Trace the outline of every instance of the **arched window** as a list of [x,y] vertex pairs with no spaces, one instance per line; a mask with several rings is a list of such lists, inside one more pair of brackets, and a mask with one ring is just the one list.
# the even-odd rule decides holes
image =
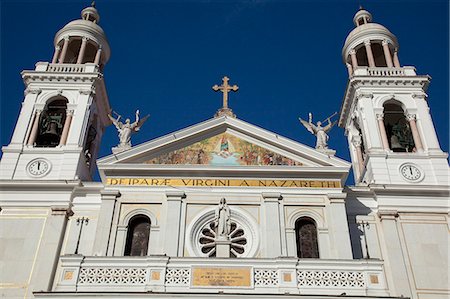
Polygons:
[[66,117],[67,101],[65,98],[58,98],[49,101],[44,109],[41,114],[39,121],[39,131],[36,140],[36,147],[55,147],[59,144]]
[[302,217],[297,220],[295,224],[295,228],[297,245],[297,254],[298,258],[319,258],[319,253],[317,235],[317,229],[314,220],[308,217]]
[[413,152],[416,150],[413,138],[409,124],[405,117],[405,113],[399,102],[391,100],[393,101],[387,101],[384,105],[384,123],[386,132],[388,139],[390,149],[394,152]]
[[147,254],[149,241],[150,229],[151,224],[150,220],[147,216],[143,215],[136,215],[129,221],[128,228],[125,250],[124,256],[146,256]]

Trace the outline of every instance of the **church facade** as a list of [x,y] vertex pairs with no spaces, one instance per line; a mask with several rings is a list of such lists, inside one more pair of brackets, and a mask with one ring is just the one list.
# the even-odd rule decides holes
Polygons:
[[[443,299],[449,297],[449,168],[446,154],[440,147],[427,102],[429,76],[416,74],[415,67],[400,65],[397,39],[386,27],[373,22],[369,11],[361,9],[354,16],[355,29],[347,36],[342,53],[349,78],[338,121],[348,139],[351,163],[337,158],[327,144],[327,131],[335,124],[329,120],[326,125],[302,120],[302,124],[317,137],[316,149],[304,145],[237,118],[228,106],[228,94],[239,89],[226,78],[212,89],[223,93],[224,103],[213,118],[136,146],[130,145],[130,135],[147,120],[137,112],[135,122],[112,116],[102,71],[109,59],[110,49],[105,33],[98,24],[99,14],[94,6],[82,10],[82,18],[68,23],[55,36],[55,51],[51,62],[38,62],[35,69],[21,72],[26,86],[24,102],[10,143],[2,148],[3,154],[0,164],[0,261],[0,292],[3,298],[214,298],[330,298],[347,297],[358,298],[405,297],[417,299]],[[119,133],[120,143],[109,157],[97,158],[104,128],[114,123]],[[345,185],[351,167],[356,185]],[[97,168],[102,181],[92,181],[92,174]]]

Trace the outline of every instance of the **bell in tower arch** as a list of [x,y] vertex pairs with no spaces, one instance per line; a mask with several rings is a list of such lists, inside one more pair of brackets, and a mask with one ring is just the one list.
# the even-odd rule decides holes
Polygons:
[[42,111],[39,127],[39,134],[36,141],[36,147],[55,147],[59,144],[66,116],[67,103],[67,99],[57,99],[49,102],[43,112]]

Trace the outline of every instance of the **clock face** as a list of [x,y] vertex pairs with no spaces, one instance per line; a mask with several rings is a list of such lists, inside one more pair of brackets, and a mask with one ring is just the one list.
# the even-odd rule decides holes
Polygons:
[[420,169],[416,166],[412,164],[406,164],[402,166],[401,165],[400,171],[401,175],[406,179],[409,181],[417,181],[421,179],[422,177],[422,173]]
[[50,170],[50,166],[49,162],[43,159],[37,159],[32,161],[28,164],[27,169],[28,171],[32,176],[39,177],[46,175]]

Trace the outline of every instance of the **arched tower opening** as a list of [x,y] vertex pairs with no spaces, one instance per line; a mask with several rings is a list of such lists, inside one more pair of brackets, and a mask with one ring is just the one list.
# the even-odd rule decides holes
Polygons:
[[39,123],[39,129],[35,144],[36,147],[55,147],[59,145],[65,122],[66,118],[67,104],[68,102],[66,98],[61,97],[57,97],[48,101],[40,116]]
[[415,145],[410,126],[405,116],[405,112],[400,102],[393,100],[387,102],[383,105],[384,111],[384,124],[389,144],[390,149],[395,152],[415,152],[416,150]]

